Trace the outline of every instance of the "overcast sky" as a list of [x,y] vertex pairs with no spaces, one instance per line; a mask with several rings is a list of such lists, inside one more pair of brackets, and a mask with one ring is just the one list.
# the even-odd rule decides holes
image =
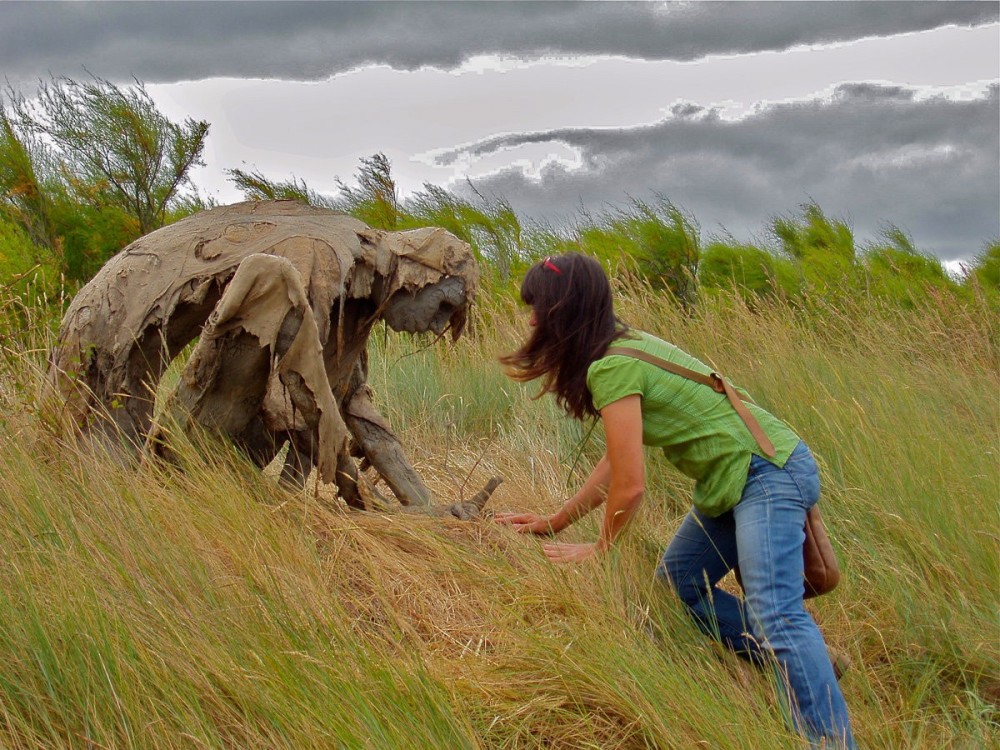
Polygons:
[[830,215],[850,221],[861,244],[873,239],[887,221],[908,230],[918,247],[950,260],[973,257],[1000,229],[1000,2],[474,3],[88,3],[2,2],[0,6],[0,72],[23,91],[50,74],[84,78],[88,72],[120,83],[140,78],[169,117],[206,119],[211,125],[204,166],[193,174],[201,191],[223,203],[241,199],[224,170],[252,167],[277,180],[295,176],[321,192],[335,193],[337,176],[350,184],[361,157],[386,153],[404,196],[427,182],[463,191],[470,180],[482,193],[506,196],[521,216],[558,224],[659,193],[694,215],[706,235],[727,233],[740,241],[761,238],[770,219],[813,199]]

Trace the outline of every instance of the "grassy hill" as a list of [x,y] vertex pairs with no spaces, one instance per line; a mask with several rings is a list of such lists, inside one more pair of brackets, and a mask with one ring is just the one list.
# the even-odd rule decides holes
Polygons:
[[[48,428],[35,407],[46,343],[44,322],[21,310],[21,323],[3,331],[0,393],[0,748],[796,748],[803,744],[785,728],[771,680],[704,639],[652,574],[658,555],[688,508],[689,484],[652,451],[645,505],[618,550],[597,563],[554,568],[541,555],[539,543],[494,524],[348,512],[321,486],[290,495],[227,449],[181,448],[181,466],[128,465],[78,449]],[[998,322],[986,309],[942,299],[910,312],[861,301],[850,309],[775,302],[749,309],[738,297],[720,295],[683,314],[667,297],[635,283],[618,287],[619,316],[707,359],[789,423],[810,443],[822,466],[824,514],[846,575],[838,591],[808,604],[830,643],[855,661],[842,683],[860,744],[870,748],[982,749],[1000,744],[1000,507]],[[492,474],[506,477],[491,507],[554,509],[601,453],[602,432],[562,419],[551,401],[502,377],[495,355],[513,348],[526,329],[526,316],[509,294],[486,291],[466,337],[453,347],[389,333],[373,337],[372,386],[415,464],[442,502],[473,494]],[[569,539],[593,539],[599,513],[563,534]]]

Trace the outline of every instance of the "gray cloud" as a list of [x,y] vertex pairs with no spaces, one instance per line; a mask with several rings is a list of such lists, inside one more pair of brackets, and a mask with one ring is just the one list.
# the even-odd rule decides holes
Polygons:
[[0,70],[16,85],[27,85],[48,74],[79,76],[84,65],[94,74],[117,81],[135,76],[150,83],[224,76],[316,80],[368,63],[385,63],[405,70],[427,65],[448,69],[477,54],[498,53],[526,58],[548,55],[621,55],[652,60],[692,60],[712,54],[734,54],[924,30],[951,24],[968,26],[996,21],[1000,13],[996,2],[817,2],[655,3],[520,3],[132,2],[0,2]]
[[912,100],[915,95],[914,91],[901,86],[893,86],[865,83],[846,83],[838,87],[837,95],[845,100],[852,99],[873,102],[892,100]]
[[[997,22],[1000,6],[994,2],[481,3],[173,2],[0,2],[0,70],[14,85],[26,87],[49,74],[79,76],[84,69],[118,82],[134,76],[151,83],[225,76],[317,80],[372,62],[409,70],[424,66],[451,69],[474,55],[494,53],[524,59],[556,55],[617,55],[635,58],[684,61],[927,30],[947,25],[970,26]],[[441,165],[463,156],[485,156],[525,144],[565,143],[582,154],[583,168],[572,170],[553,162],[536,182],[514,168],[476,183],[481,189],[505,194],[522,214],[554,220],[574,217],[581,206],[594,210],[626,200],[624,189],[641,198],[658,191],[693,213],[709,232],[726,228],[740,235],[760,230],[768,218],[813,198],[830,213],[850,219],[862,238],[874,236],[880,221],[891,221],[911,231],[918,245],[945,258],[970,257],[985,239],[1000,233],[997,216],[1000,162],[996,86],[985,101],[923,100],[910,87],[861,82],[841,84],[832,100],[770,106],[736,123],[721,119],[717,111],[686,100],[670,103],[670,117],[657,125],[617,130],[571,129],[499,136],[438,156]]]
[[694,117],[705,112],[705,107],[688,102],[674,104],[670,109],[672,115],[676,117],[683,118]]
[[998,167],[1000,160],[1000,98],[996,84],[981,100],[957,101],[939,97],[921,100],[899,86],[841,85],[831,99],[772,106],[739,121],[728,122],[717,118],[671,118],[651,126],[617,130],[569,129],[496,138],[469,147],[477,155],[526,143],[560,142],[581,151],[584,166],[573,171],[557,163],[544,168],[540,180],[531,180],[513,168],[475,183],[483,193],[506,196],[519,214],[556,223],[571,221],[584,208],[594,213],[627,203],[628,197],[619,186],[629,186],[630,196],[646,200],[659,193],[694,215],[707,234],[724,230],[747,240],[761,231],[772,216],[793,212],[800,204],[814,200],[830,215],[849,220],[861,242],[873,239],[885,221],[910,231],[918,247],[946,259],[972,258],[985,241],[1000,234]]

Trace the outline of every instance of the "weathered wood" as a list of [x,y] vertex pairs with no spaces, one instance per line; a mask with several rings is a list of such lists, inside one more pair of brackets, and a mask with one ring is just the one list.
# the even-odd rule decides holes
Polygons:
[[434,505],[420,508],[410,507],[404,508],[405,512],[410,513],[429,514],[443,517],[452,516],[460,520],[472,520],[480,516],[482,511],[496,489],[504,480],[500,477],[492,477],[487,483],[485,487],[468,500],[447,505]]

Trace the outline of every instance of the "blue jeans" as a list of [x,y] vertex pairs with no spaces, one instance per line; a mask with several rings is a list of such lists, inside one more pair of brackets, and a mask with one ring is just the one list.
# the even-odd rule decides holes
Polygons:
[[[803,605],[803,546],[805,513],[819,499],[819,478],[815,461],[805,444],[800,442],[782,469],[759,457],[752,456],[747,482],[739,502],[732,510],[712,519],[692,508],[664,553],[657,575],[668,578],[701,629],[754,663],[775,665],[794,728],[811,739],[828,738],[828,747],[856,748],[843,699],[820,631]],[[738,563],[746,597],[742,600],[714,586]]]

